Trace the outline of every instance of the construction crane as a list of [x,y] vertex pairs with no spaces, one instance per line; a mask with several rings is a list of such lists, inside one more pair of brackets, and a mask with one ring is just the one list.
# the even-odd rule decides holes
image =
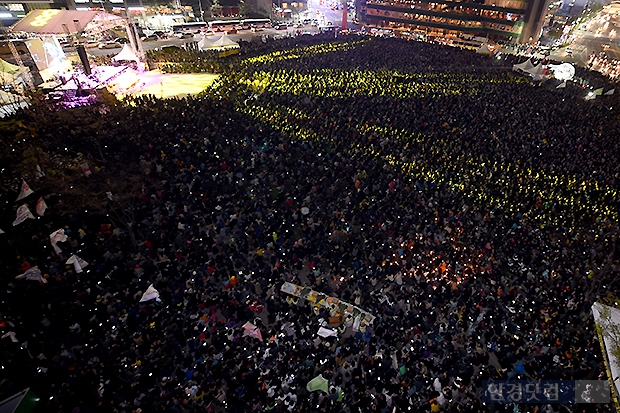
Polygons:
[[[2,32],[7,40],[8,45],[14,58],[15,59],[26,82],[30,91],[33,92],[35,91],[34,81],[33,80],[29,70],[24,64],[13,42],[8,35],[8,30],[1,19],[0,22],[0,32]],[[24,95],[24,90],[17,90],[23,95]]]

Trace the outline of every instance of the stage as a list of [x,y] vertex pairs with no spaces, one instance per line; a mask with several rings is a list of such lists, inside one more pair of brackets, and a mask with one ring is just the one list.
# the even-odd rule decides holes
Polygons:
[[149,71],[141,74],[141,78],[145,83],[143,89],[134,93],[137,95],[153,95],[159,98],[183,97],[200,93],[211,85],[218,75],[205,73],[195,74],[164,74],[158,71]]

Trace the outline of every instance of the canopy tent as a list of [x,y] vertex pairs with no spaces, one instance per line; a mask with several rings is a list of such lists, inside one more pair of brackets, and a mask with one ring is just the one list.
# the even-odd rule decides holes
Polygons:
[[544,70],[542,63],[539,63],[538,65],[531,68],[532,69],[524,70],[524,72],[529,74],[535,79],[533,80],[538,80],[542,79],[546,76]]
[[484,43],[480,48],[476,50],[476,53],[483,54],[489,54],[489,55],[493,53],[493,51],[489,48],[488,44]]
[[66,35],[63,25],[66,26],[71,33],[77,33],[79,30],[75,22],[86,32],[93,31],[103,31],[113,27],[126,24],[121,17],[101,11],[83,11],[51,9],[41,9],[32,11],[10,28],[12,32],[19,32],[32,33],[42,35]]
[[14,65],[0,58],[0,74],[4,75],[5,74],[13,75],[17,74],[21,71],[20,70],[19,66]]
[[197,44],[199,50],[204,50],[209,48],[213,46],[213,42],[212,42],[205,36],[198,42],[198,46]]
[[519,64],[517,64],[513,65],[513,71],[527,71],[533,68],[534,66],[531,61],[530,59],[526,60],[526,61]]
[[24,97],[19,95],[13,94],[0,90],[0,118],[12,115],[19,109],[28,107],[29,105],[28,100]]
[[608,375],[613,378],[613,389],[616,394],[619,394],[620,386],[620,361],[617,356],[620,342],[620,310],[616,308],[612,307],[596,302],[591,308],[599,335],[599,339],[602,350],[605,356],[606,366],[608,370]]
[[20,76],[24,74],[24,71],[18,66],[12,64],[0,58],[0,85],[13,84],[17,81]]
[[117,55],[112,58],[115,61],[134,61],[139,62],[139,59],[130,45],[126,44],[125,44],[122,49]]
[[222,49],[235,48],[239,48],[239,44],[235,42],[228,37],[226,33],[220,37],[220,38],[212,42],[212,45],[207,48],[212,49]]

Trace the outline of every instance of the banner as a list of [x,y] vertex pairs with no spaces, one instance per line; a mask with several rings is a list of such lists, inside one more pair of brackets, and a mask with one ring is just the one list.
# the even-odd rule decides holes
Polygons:
[[57,243],[59,242],[63,242],[67,240],[64,229],[59,229],[51,234],[50,237],[50,241],[56,253],[59,254],[63,251],[58,247]]
[[22,180],[22,184],[20,190],[20,192],[16,201],[20,201],[21,199],[25,198],[34,192],[25,181],[26,180]]
[[29,218],[33,219],[35,218],[29,209],[27,205],[23,205],[18,208],[15,221],[13,222],[13,226],[14,226],[18,225],[24,221]]
[[39,216],[44,216],[47,206],[42,196],[40,198],[37,202],[36,207],[36,211]]
[[32,267],[22,274],[17,276],[16,279],[23,279],[37,281],[45,283],[47,283],[47,281],[43,276],[40,270],[36,267]]
[[156,299],[156,301],[161,301],[159,298],[159,292],[155,289],[153,285],[151,283],[147,289],[140,300],[140,302],[150,301],[148,300]]
[[356,306],[340,300],[336,297],[332,297],[313,290],[308,287],[301,286],[287,282],[286,282],[281,286],[281,291],[290,295],[308,300],[310,302],[328,309],[330,309],[330,314],[332,317],[339,316],[345,316],[350,315],[354,317],[360,317],[360,321],[368,324],[374,322],[375,316]]
[[88,263],[76,255],[74,253],[66,262],[66,264],[73,264],[75,269],[76,273],[82,273],[84,268],[89,265]]
[[612,89],[606,92],[605,91],[605,95],[613,95],[615,91],[615,89]]

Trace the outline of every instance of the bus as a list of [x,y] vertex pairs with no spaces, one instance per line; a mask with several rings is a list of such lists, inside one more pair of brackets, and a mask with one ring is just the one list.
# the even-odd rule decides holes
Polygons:
[[209,22],[209,28],[214,32],[221,32],[225,31],[228,32],[236,29],[241,26],[241,20],[223,20],[221,21],[213,21]]
[[270,27],[271,23],[270,19],[245,19],[241,21],[241,25],[244,30],[250,29],[253,28],[261,28]]
[[191,22],[189,23],[184,23],[176,24],[172,25],[172,29],[173,33],[179,33],[188,32],[197,33],[203,30],[208,28],[208,22]]

